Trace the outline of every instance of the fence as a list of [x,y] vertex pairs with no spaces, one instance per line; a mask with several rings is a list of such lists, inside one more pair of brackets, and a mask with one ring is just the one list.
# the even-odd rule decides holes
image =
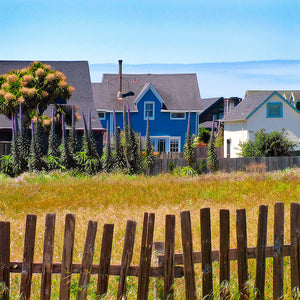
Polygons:
[[[292,203],[290,209],[290,244],[284,246],[284,207],[283,203],[276,203],[274,213],[274,246],[266,246],[267,232],[268,206],[261,205],[259,209],[257,237],[257,247],[247,247],[246,212],[243,208],[236,211],[236,227],[237,249],[230,249],[230,227],[229,210],[220,209],[220,250],[212,250],[211,241],[211,217],[209,208],[200,209],[201,245],[201,252],[193,252],[193,243],[190,212],[184,211],[180,213],[182,244],[183,253],[175,254],[175,215],[166,215],[164,250],[164,255],[158,256],[158,266],[151,266],[151,262],[155,215],[146,213],[144,215],[139,267],[131,265],[135,238],[136,222],[131,220],[127,221],[121,265],[110,265],[112,248],[114,224],[105,224],[103,230],[101,251],[99,264],[93,264],[94,248],[97,229],[97,222],[89,221],[81,264],[73,263],[73,251],[75,227],[75,215],[70,214],[66,215],[62,259],[61,263],[53,263],[54,234],[55,224],[55,214],[46,214],[43,255],[43,261],[39,263],[33,263],[35,245],[36,223],[37,217],[33,215],[27,215],[24,243],[23,262],[10,262],[10,222],[0,222],[0,281],[5,283],[6,288],[2,289],[3,299],[9,299],[10,273],[21,273],[20,286],[20,299],[30,299],[32,277],[32,273],[41,273],[40,299],[50,299],[52,274],[61,273],[60,288],[60,299],[69,299],[70,295],[71,275],[79,272],[77,299],[87,299],[87,293],[91,274],[98,274],[97,295],[99,299],[106,294],[110,275],[119,276],[117,299],[126,299],[126,276],[138,276],[137,299],[148,299],[149,277],[164,277],[164,299],[174,299],[174,278],[184,277],[186,299],[196,299],[196,281],[194,268],[195,264],[202,263],[202,297],[206,299],[212,299],[213,287],[213,272],[212,261],[219,260],[219,266],[220,282],[230,282],[230,261],[237,260],[238,265],[239,299],[249,299],[247,286],[248,276],[248,259],[256,259],[256,272],[255,285],[257,290],[256,299],[264,299],[266,257],[273,257],[273,299],[281,299],[283,292],[284,256],[290,256],[291,279],[290,288],[295,289],[300,285],[300,203]],[[223,289],[219,295],[221,299],[229,299],[230,289]]]
[[[219,170],[226,172],[241,171],[245,171],[253,166],[257,165],[256,166],[260,165],[260,170],[262,169],[266,171],[285,170],[283,169],[289,168],[300,167],[300,156],[290,156],[288,157],[265,157],[253,158],[255,157],[247,158],[219,158]],[[157,175],[157,174],[170,172],[170,162],[176,167],[181,167],[188,166],[188,163],[182,158],[156,158],[154,166],[152,171],[152,175]],[[201,159],[198,158],[197,161],[198,166],[200,166]],[[206,166],[207,164],[207,160],[203,159]],[[202,171],[204,172],[208,170],[205,168]]]

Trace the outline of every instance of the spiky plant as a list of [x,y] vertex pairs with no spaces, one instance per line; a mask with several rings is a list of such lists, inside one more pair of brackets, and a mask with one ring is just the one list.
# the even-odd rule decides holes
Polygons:
[[17,140],[18,143],[20,160],[22,172],[26,171],[28,166],[29,153],[30,147],[30,140],[28,130],[24,125],[23,118],[23,114],[22,105],[20,102],[19,111],[19,117],[20,123],[18,135]]
[[141,170],[141,166],[140,166],[138,158],[139,154],[139,150],[137,138],[132,126],[131,120],[130,109],[129,105],[127,105],[128,125],[128,155],[127,159],[129,163],[130,167],[129,171],[131,174],[135,174],[140,172]]
[[113,171],[114,169],[114,162],[112,154],[110,139],[109,128],[109,123],[107,120],[106,139],[106,143],[105,147],[104,152],[101,159],[102,163],[103,170],[108,173]]
[[60,152],[60,160],[63,167],[67,170],[71,168],[72,164],[72,156],[69,151],[68,146],[68,141],[66,132],[64,115],[62,115],[62,135],[61,144],[59,148]]
[[44,152],[43,137],[43,128],[40,119],[39,113],[39,109],[37,106],[36,115],[36,122],[34,126],[35,126],[36,142],[36,148],[39,153],[45,154]]
[[146,139],[146,146],[144,164],[145,162],[145,168],[148,175],[150,175],[151,169],[153,168],[154,164],[153,146],[152,145],[150,135],[149,116],[148,112],[147,115],[147,120]]
[[21,167],[20,154],[19,156],[20,153],[18,145],[17,134],[18,136],[17,128],[18,130],[17,123],[17,117],[16,115],[12,117],[12,133],[11,152],[11,156],[12,160],[11,161],[12,165],[11,166],[12,174],[9,175],[11,176],[15,176],[21,173],[22,171]]
[[52,107],[51,126],[48,141],[48,156],[57,157],[59,157],[60,154],[58,148],[58,140],[55,127],[55,112],[54,107]]
[[209,169],[211,172],[215,172],[218,170],[219,164],[219,163],[217,155],[217,151],[215,146],[214,131],[214,118],[212,122],[211,136],[208,148],[207,164]]
[[42,155],[41,153],[37,151],[36,142],[36,134],[34,128],[34,124],[32,120],[31,125],[31,134],[32,136],[31,141],[30,154],[29,167],[30,171],[40,171],[43,169],[44,163],[43,165]]
[[[117,126],[117,123],[115,109],[113,109],[114,125],[114,145],[113,156],[114,168],[117,170],[122,170],[126,168],[126,160],[125,158],[123,146],[122,146],[120,138],[120,132]],[[107,134],[108,136],[109,134],[109,130]]]
[[186,137],[186,141],[184,147],[184,157],[185,161],[187,161],[190,167],[195,167],[196,161],[195,153],[194,152],[194,148],[192,144],[190,130],[190,117],[191,119],[190,112],[189,111],[188,119],[187,132]]
[[91,111],[89,108],[88,115],[88,137],[90,145],[91,156],[99,159],[99,155],[97,151],[96,140],[95,142],[94,132],[93,134],[91,119],[92,121],[91,115]]
[[130,165],[128,160],[129,154],[129,136],[127,122],[127,115],[126,106],[124,102],[123,104],[123,121],[124,139],[124,143],[123,143],[125,159],[126,161],[126,165],[127,169],[130,169]]
[[72,124],[71,129],[69,133],[68,140],[68,149],[70,154],[74,157],[77,151],[77,147],[78,143],[77,141],[76,124],[76,120],[74,106],[72,106]]

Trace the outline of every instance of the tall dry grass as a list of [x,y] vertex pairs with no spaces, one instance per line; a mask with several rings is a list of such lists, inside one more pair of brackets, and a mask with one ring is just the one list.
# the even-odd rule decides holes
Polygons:
[[[10,221],[12,233],[12,247],[11,261],[22,261],[23,244],[26,214],[38,214],[35,261],[42,261],[42,255],[45,213],[56,213],[56,223],[54,257],[55,261],[61,261],[64,226],[64,218],[67,213],[76,214],[76,222],[74,262],[81,262],[84,242],[88,220],[94,220],[98,222],[98,230],[95,248],[94,262],[98,264],[100,253],[102,228],[104,223],[115,223],[115,229],[113,245],[112,263],[120,264],[126,221],[130,219],[137,221],[137,231],[133,264],[138,264],[144,212],[154,212],[156,216],[154,241],[164,241],[164,223],[166,214],[176,214],[176,251],[181,253],[180,211],[187,210],[191,211],[194,251],[200,251],[200,230],[199,209],[205,207],[210,207],[212,219],[212,242],[213,248],[218,249],[219,239],[219,209],[224,208],[230,209],[231,225],[231,247],[236,247],[235,228],[235,209],[246,208],[247,212],[248,246],[255,246],[256,242],[258,209],[260,204],[269,205],[268,244],[273,244],[273,203],[282,202],[286,203],[285,220],[285,242],[289,243],[289,203],[294,202],[299,202],[300,182],[300,170],[288,170],[283,172],[267,173],[250,173],[240,172],[228,174],[222,173],[212,174],[193,177],[177,177],[165,174],[153,177],[117,175],[100,175],[93,177],[73,177],[68,174],[53,173],[36,175],[28,174],[12,179],[0,175],[0,215],[2,221]],[[117,277],[110,279],[108,299],[115,297],[117,286]],[[183,299],[183,279],[176,279],[176,299]],[[129,300],[136,292],[137,278],[129,278],[128,282],[129,290]],[[33,299],[39,299],[39,283],[40,277],[34,275]],[[237,278],[236,263],[232,262],[232,288],[237,290]],[[17,295],[20,274],[12,277],[13,294]],[[197,291],[201,294],[201,268],[199,264],[196,268],[197,274]],[[272,273],[271,260],[267,259],[267,278],[271,283]],[[214,268],[214,285],[218,286],[218,270],[216,262]],[[249,269],[251,274],[255,274],[255,262],[249,261]],[[288,263],[286,259],[286,289],[288,290]],[[54,284],[53,295],[55,299],[58,292],[58,284]],[[58,283],[59,279],[55,274],[54,281]],[[271,295],[270,286],[265,292]],[[90,299],[94,297],[91,288]],[[77,290],[75,280],[73,290]],[[254,279],[250,276],[250,284]]]

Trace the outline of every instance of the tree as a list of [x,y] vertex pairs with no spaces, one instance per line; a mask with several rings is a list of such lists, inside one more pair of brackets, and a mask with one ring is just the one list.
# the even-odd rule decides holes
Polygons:
[[262,128],[254,133],[254,139],[240,144],[239,145],[242,151],[238,154],[242,157],[263,157],[290,156],[292,151],[296,145],[296,144],[291,141],[286,137],[286,133],[284,129],[280,131],[274,131],[267,133],[265,129]]
[[55,102],[58,97],[66,100],[70,99],[72,94],[75,89],[67,83],[65,75],[61,72],[52,70],[51,66],[42,64],[41,62],[34,62],[26,68],[19,70],[13,70],[3,75],[0,75],[0,114],[3,114],[11,119],[21,102],[23,106],[24,121],[24,126],[29,127],[31,120],[36,114],[37,106],[41,116],[50,104]]

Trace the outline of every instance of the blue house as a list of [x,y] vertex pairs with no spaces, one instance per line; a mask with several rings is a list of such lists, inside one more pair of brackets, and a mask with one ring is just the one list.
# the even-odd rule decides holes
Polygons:
[[191,112],[191,134],[198,134],[199,115],[202,111],[202,104],[196,74],[122,74],[122,62],[119,61],[119,74],[103,74],[103,78],[102,83],[92,83],[94,101],[101,124],[105,129],[108,120],[111,134],[114,126],[113,121],[113,109],[116,111],[117,126],[123,129],[123,105],[129,105],[131,113],[131,120],[134,131],[141,134],[144,138],[146,134],[147,114],[149,114],[150,132],[155,151],[162,152],[182,152],[185,141],[188,119],[188,113]]

